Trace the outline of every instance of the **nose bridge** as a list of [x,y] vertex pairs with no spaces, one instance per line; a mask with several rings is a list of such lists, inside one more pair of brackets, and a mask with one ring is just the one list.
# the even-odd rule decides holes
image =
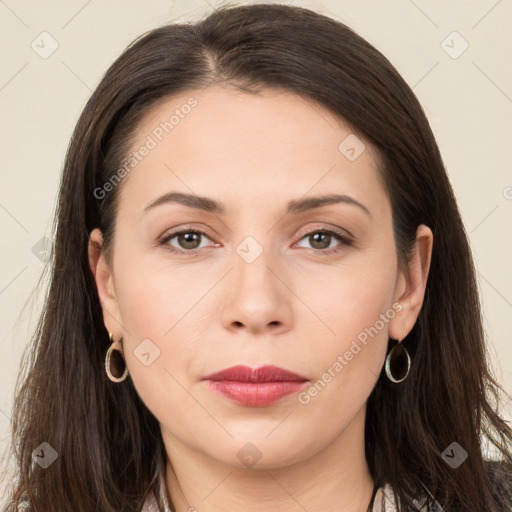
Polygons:
[[277,232],[277,229],[272,229],[272,224],[261,203],[256,202],[252,204],[237,216],[236,222],[232,225],[232,229],[234,236],[234,259],[233,263],[237,269],[237,272],[241,272],[241,276],[247,274],[247,278],[257,273],[261,277],[270,271],[267,267],[274,267],[277,263],[274,252],[274,244],[273,239]]
[[270,292],[269,287],[274,288],[273,284],[276,279],[274,267],[279,267],[279,264],[275,257],[271,240],[271,236],[267,236],[262,230],[256,234],[250,234],[245,236],[235,247],[234,260],[235,272],[236,278],[240,286],[248,285],[255,291],[261,291],[262,287],[266,293]]
[[289,326],[291,319],[291,310],[286,290],[284,276],[278,276],[282,267],[273,249],[272,237],[266,235],[263,228],[246,235],[234,248],[232,264],[233,270],[230,284],[229,299],[223,306],[223,321],[226,327],[243,325],[250,330],[255,332],[264,330],[269,326]]

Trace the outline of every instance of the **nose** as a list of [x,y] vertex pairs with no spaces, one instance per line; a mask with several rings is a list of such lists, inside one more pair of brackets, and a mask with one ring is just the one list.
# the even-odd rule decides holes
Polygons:
[[226,284],[226,298],[223,302],[221,318],[223,326],[227,329],[234,332],[245,330],[250,335],[281,334],[292,328],[292,307],[291,302],[293,294],[287,283],[287,273],[275,258],[272,259],[266,255],[271,251],[263,251],[256,260],[249,262],[237,254],[233,259],[234,267],[227,277]]

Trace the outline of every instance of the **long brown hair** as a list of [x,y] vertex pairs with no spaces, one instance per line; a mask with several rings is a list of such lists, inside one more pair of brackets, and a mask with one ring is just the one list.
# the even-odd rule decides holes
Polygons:
[[[121,512],[139,510],[148,494],[161,492],[155,475],[165,456],[159,424],[140,399],[130,379],[115,385],[105,375],[104,360],[109,341],[88,259],[89,234],[96,226],[102,230],[107,254],[112,245],[120,185],[100,200],[94,192],[110,180],[123,162],[138,124],[149,108],[179,92],[225,83],[251,93],[274,87],[292,91],[328,108],[378,151],[380,170],[391,202],[397,255],[402,265],[408,263],[418,224],[426,224],[434,233],[434,247],[424,303],[417,322],[404,343],[413,361],[409,376],[402,384],[393,384],[382,373],[368,400],[365,431],[366,459],[377,486],[389,481],[401,502],[400,511],[416,510],[410,500],[426,488],[448,511],[511,511],[512,430],[498,413],[504,391],[493,377],[488,363],[473,261],[462,221],[434,136],[417,98],[389,61],[375,48],[342,23],[301,7],[260,5],[220,8],[195,24],[172,24],[150,31],[132,43],[110,67],[89,100],[77,124],[66,155],[54,225],[55,242],[51,260],[51,279],[43,314],[22,362],[12,416],[12,446],[17,469],[6,510],[12,512],[24,505],[31,511]],[[46,441],[59,456],[46,471],[33,463],[32,452]],[[467,452],[468,458],[454,470],[441,455],[454,441]],[[494,463],[484,460],[483,440],[498,454]]]

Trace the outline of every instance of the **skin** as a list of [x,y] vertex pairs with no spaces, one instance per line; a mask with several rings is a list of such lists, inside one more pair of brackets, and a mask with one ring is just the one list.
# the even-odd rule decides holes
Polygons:
[[[90,233],[89,258],[101,302],[105,326],[122,345],[129,373],[142,400],[160,422],[167,455],[167,487],[178,512],[186,512],[190,506],[201,512],[261,510],[263,502],[275,511],[365,511],[374,485],[363,453],[366,403],[385,361],[388,339],[404,339],[415,324],[423,301],[433,241],[430,229],[419,225],[413,258],[406,273],[399,272],[393,234],[390,202],[377,171],[377,161],[370,145],[352,162],[337,147],[353,131],[321,106],[287,91],[269,90],[255,96],[224,85],[182,93],[151,109],[138,129],[134,149],[139,148],[156,127],[192,96],[199,102],[123,180],[111,264],[101,250],[102,236],[98,228]],[[402,307],[311,401],[303,405],[295,393],[270,406],[261,408],[242,406],[210,391],[202,377],[239,363],[254,367],[271,364],[299,373],[314,382],[349,349],[353,340],[396,304]],[[171,202],[144,212],[145,206],[170,190],[210,197],[225,206],[225,214],[214,214]],[[339,203],[285,216],[285,206],[289,200],[335,192],[345,194],[365,205],[370,214],[351,204]],[[159,240],[173,229],[188,229],[207,233],[187,243],[175,237],[165,243],[182,253],[170,253]],[[133,351],[148,337],[161,353],[148,367],[141,363]],[[251,264],[236,252],[247,235],[255,239],[263,251]],[[316,240],[308,234],[335,227],[354,235],[350,246],[334,237]],[[238,454],[250,441],[262,457],[250,468]],[[339,248],[339,252],[324,254],[329,248]],[[198,247],[196,256],[184,254]]]

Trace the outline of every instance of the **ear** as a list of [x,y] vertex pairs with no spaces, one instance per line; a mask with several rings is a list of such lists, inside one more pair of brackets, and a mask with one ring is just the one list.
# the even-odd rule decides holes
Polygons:
[[114,341],[122,337],[122,332],[118,304],[115,292],[112,270],[106,260],[104,252],[102,252],[103,238],[101,230],[97,228],[90,232],[88,248],[88,256],[90,268],[95,281],[100,302],[103,313],[103,318],[106,329],[112,333]]
[[427,226],[423,224],[417,227],[416,239],[411,260],[407,267],[407,271],[399,273],[395,290],[395,301],[401,304],[402,308],[399,313],[389,322],[389,336],[394,339],[401,340],[405,338],[412,329],[418,317],[423,304],[427,280],[430,267],[433,243],[433,235],[431,230]]

